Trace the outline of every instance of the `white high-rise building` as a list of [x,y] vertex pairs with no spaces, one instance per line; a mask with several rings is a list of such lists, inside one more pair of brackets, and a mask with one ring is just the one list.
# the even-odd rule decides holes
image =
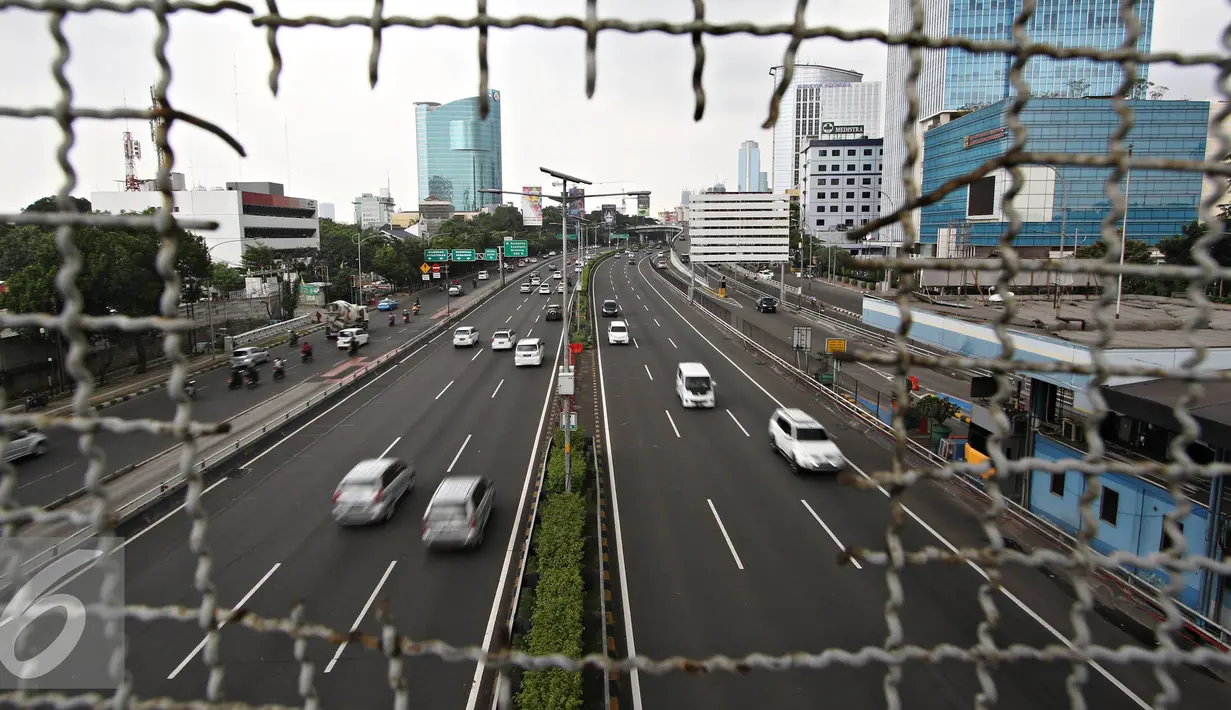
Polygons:
[[[791,81],[779,106],[779,115],[774,127],[771,186],[776,193],[798,188],[802,167],[799,155],[811,140],[827,138],[882,138],[882,102],[883,86],[881,82],[864,82],[862,73],[814,64],[796,64]],[[778,79],[786,69],[780,66],[772,69],[770,73]]]
[[395,203],[388,188],[382,188],[379,195],[364,193],[353,201],[355,222],[363,228],[375,227],[391,224],[392,216],[396,211]]
[[690,257],[698,263],[775,263],[787,261],[789,257],[790,211],[790,197],[781,193],[704,192],[693,195],[688,208]]

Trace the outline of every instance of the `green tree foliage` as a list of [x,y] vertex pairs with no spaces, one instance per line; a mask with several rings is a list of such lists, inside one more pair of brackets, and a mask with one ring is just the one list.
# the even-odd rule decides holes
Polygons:
[[[1158,248],[1162,253],[1166,264],[1191,265],[1196,264],[1193,257],[1195,244],[1209,232],[1209,225],[1194,221],[1180,229],[1180,233],[1159,243]],[[1220,221],[1217,225],[1217,229],[1222,230],[1224,235],[1209,248],[1210,255],[1222,266],[1231,266],[1231,239],[1226,238],[1226,224]]]
[[242,272],[222,262],[216,262],[211,265],[211,275],[212,287],[215,292],[223,294],[242,289],[244,285],[244,277]]
[[[1144,264],[1155,263],[1152,255],[1153,248],[1143,241],[1129,239],[1126,244],[1124,257],[1125,263]],[[1103,259],[1109,249],[1101,239],[1099,242],[1077,248],[1075,255],[1077,259]]]
[[283,280],[280,284],[280,299],[283,317],[288,319],[294,317],[295,311],[299,302],[299,291],[296,283],[290,280]]
[[245,245],[242,257],[242,263],[245,268],[256,270],[265,270],[275,268],[277,262],[283,259],[285,255],[281,254],[278,250],[263,244]]
[[[58,205],[57,199],[53,196],[47,196],[39,199],[29,205],[22,210],[24,212],[39,212],[48,213],[60,211]],[[73,207],[78,213],[88,213],[92,211],[92,205],[87,199],[76,197],[69,197]]]
[[913,403],[912,407],[916,413],[937,425],[942,425],[949,419],[955,416],[961,411],[959,407],[949,400],[933,395],[927,395],[918,399]]

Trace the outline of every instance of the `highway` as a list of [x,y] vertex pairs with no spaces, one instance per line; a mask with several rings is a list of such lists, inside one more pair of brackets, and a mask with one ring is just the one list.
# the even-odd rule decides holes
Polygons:
[[[608,346],[602,321],[598,352],[614,518],[627,652],[659,658],[679,654],[692,658],[884,646],[889,633],[886,618],[888,588],[884,570],[868,563],[838,563],[844,545],[884,549],[892,511],[886,492],[841,486],[832,476],[794,476],[768,445],[766,429],[775,406],[801,407],[822,422],[860,474],[890,467],[890,446],[885,439],[772,373],[686,303],[686,297],[654,275],[647,259],[634,266],[615,258],[602,264],[594,281],[596,302],[617,298],[630,325],[631,346]],[[883,708],[885,667],[872,662],[862,669],[846,666],[775,673],[632,675],[635,708],[816,708],[818,702],[841,708]],[[901,573],[905,606],[898,612],[906,644],[975,646],[984,616],[976,594],[984,573],[971,565],[907,566]],[[1046,647],[1072,635],[1070,594],[1043,574],[1025,567],[1003,569],[1005,593],[991,595],[1001,617],[988,642]],[[924,483],[906,491],[900,536],[905,550],[986,545],[979,522],[939,485]],[[972,663],[906,664],[897,692],[911,707],[968,709],[981,689]],[[1010,710],[1067,707],[1067,664],[1015,662],[988,669],[999,691],[996,707]],[[1159,687],[1153,677],[1139,668],[1091,667],[1083,696],[1089,708],[1145,708]],[[674,392],[674,369],[682,361],[702,361],[717,382],[715,410],[684,410]],[[1180,668],[1175,675],[1185,694],[1185,708],[1224,706],[1226,692],[1209,676]],[[1137,644],[1133,638],[1097,615],[1088,616],[1095,642],[1113,647]]]
[[[450,330],[413,352],[246,463],[235,477],[220,480],[202,499],[210,515],[208,539],[219,605],[240,605],[262,616],[287,617],[296,601],[304,601],[309,619],[339,629],[379,633],[375,612],[385,599],[399,632],[420,639],[442,639],[455,644],[480,644],[492,620],[494,600],[508,560],[506,556],[550,400],[549,385],[563,341],[562,324],[543,320],[544,305],[563,302],[563,295],[524,295],[513,285],[459,323],[480,329],[480,348],[454,349]],[[167,696],[183,700],[202,697],[208,676],[200,647],[205,635],[192,625],[166,621],[128,624],[128,666],[140,697]],[[127,603],[198,605],[193,583],[196,561],[187,547],[189,516],[172,513],[128,539],[125,547]],[[262,634],[234,625],[223,628],[220,654],[226,669],[225,693],[229,700],[302,706],[292,640],[283,634]],[[420,540],[422,514],[437,483],[447,474],[482,474],[495,481],[496,503],[483,546],[473,553],[426,553]],[[383,455],[413,461],[419,480],[390,523],[364,528],[341,528],[331,520],[331,492],[344,474],[358,461]],[[335,655],[336,647],[312,641],[307,650],[316,667],[315,685],[324,707],[387,707],[392,703],[387,661],[379,652],[349,646]],[[407,659],[404,676],[415,707],[462,708],[466,703],[476,666],[430,659]],[[491,352],[487,346],[494,330],[505,327],[546,340],[546,357],[542,368],[514,368],[512,351]]]
[[[433,290],[420,295],[421,314],[403,325],[399,309],[395,327],[388,326],[386,314],[373,309],[369,317],[371,340],[353,359],[320,331],[300,340],[313,343],[314,362],[301,363],[296,347],[282,346],[274,348],[272,354],[281,354],[288,359],[287,379],[280,381],[272,380],[271,365],[261,365],[262,378],[258,387],[229,390],[227,386],[230,370],[225,367],[195,375],[197,390],[192,416],[199,421],[224,421],[278,396],[291,385],[308,380],[329,380],[343,377],[428,328],[437,312],[445,310],[449,299],[446,293]],[[88,461],[79,451],[77,433],[63,428],[51,428],[45,431],[50,449],[43,457],[31,457],[15,462],[20,482],[17,498],[24,504],[47,505],[81,488]],[[105,452],[107,473],[147,460],[176,444],[167,437],[141,433],[123,434],[100,432],[94,441]],[[104,409],[104,416],[134,419],[172,420],[176,406],[164,388]],[[525,275],[526,270],[505,277],[511,282]],[[400,305],[408,310],[413,303],[412,298]]]

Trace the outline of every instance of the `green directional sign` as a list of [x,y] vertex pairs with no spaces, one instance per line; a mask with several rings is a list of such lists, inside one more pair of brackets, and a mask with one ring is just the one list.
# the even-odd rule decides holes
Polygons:
[[528,255],[528,242],[525,240],[509,240],[504,243],[505,247],[505,256],[512,258],[526,258]]
[[457,262],[472,262],[476,261],[476,252],[472,249],[454,249],[452,252],[452,261]]
[[612,240],[628,240],[630,235],[626,234],[612,234],[611,237]]
[[484,254],[483,259],[486,261],[498,261],[499,259],[498,250],[494,248],[489,248],[484,250]]
[[450,260],[449,250],[445,249],[427,249],[425,252],[425,261],[430,262],[446,262]]

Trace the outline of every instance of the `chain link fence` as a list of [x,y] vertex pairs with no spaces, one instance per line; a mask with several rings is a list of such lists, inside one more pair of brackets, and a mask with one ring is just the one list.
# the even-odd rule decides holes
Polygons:
[[[1198,172],[1210,180],[1226,181],[1231,168],[1222,162],[1131,157],[1125,140],[1135,118],[1125,99],[1143,63],[1217,67],[1223,94],[1231,90],[1231,53],[1197,54],[1135,51],[1142,28],[1132,11],[1136,0],[1124,0],[1119,15],[1126,32],[1120,49],[1061,48],[1031,41],[1027,27],[1039,3],[1026,0],[1012,25],[1012,41],[978,42],[959,36],[926,36],[923,0],[912,0],[910,32],[892,35],[876,29],[850,30],[805,23],[806,1],[799,0],[792,23],[708,22],[704,0],[694,0],[694,22],[599,20],[596,0],[587,0],[583,17],[491,17],[483,0],[469,17],[386,17],[378,0],[369,15],[286,18],[274,0],[255,8],[236,1],[141,0],[119,1],[0,0],[0,13],[17,8],[43,13],[59,51],[50,68],[61,97],[51,106],[0,106],[0,117],[53,120],[61,132],[56,160],[65,178],[57,193],[59,213],[0,214],[6,222],[54,227],[63,265],[57,282],[64,309],[58,313],[3,314],[0,327],[49,329],[61,333],[67,342],[66,373],[77,386],[71,414],[61,417],[2,414],[1,454],[10,433],[27,426],[66,426],[78,431],[88,464],[84,484],[97,503],[96,513],[73,521],[103,534],[113,531],[112,505],[99,482],[105,471],[101,451],[92,444],[94,432],[125,425],[99,416],[88,404],[94,383],[87,366],[88,334],[98,331],[162,331],[166,357],[175,364],[168,391],[179,401],[175,420],[145,427],[184,444],[184,474],[190,482],[185,513],[193,520],[188,545],[198,562],[195,586],[200,607],[128,607],[129,619],[161,619],[200,626],[209,639],[203,657],[211,670],[200,707],[223,707],[219,627],[227,622],[266,633],[292,635],[301,669],[298,686],[306,707],[317,706],[315,665],[302,653],[304,640],[347,641],[387,656],[395,708],[413,707],[415,690],[400,680],[404,659],[425,654],[456,662],[484,662],[491,668],[639,669],[643,673],[779,671],[792,668],[883,667],[885,706],[901,707],[899,688],[905,663],[950,661],[974,665],[983,691],[974,701],[978,708],[995,702],[992,666],[1022,662],[1067,664],[1070,707],[1085,708],[1082,693],[1090,662],[1150,665],[1161,689],[1153,707],[1178,708],[1182,693],[1170,673],[1181,664],[1231,666],[1228,654],[1212,648],[1180,649],[1173,640],[1184,619],[1172,598],[1187,570],[1231,575],[1231,564],[1210,559],[1188,545],[1178,522],[1192,509],[1180,491],[1187,481],[1226,475],[1226,465],[1197,465],[1184,451],[1200,432],[1188,409],[1204,382],[1228,379],[1228,372],[1199,369],[1206,352],[1194,336],[1202,321],[1194,318],[1176,338],[1193,346],[1196,356],[1171,368],[1113,365],[1102,353],[1114,330],[1114,282],[1120,274],[1189,282],[1188,297],[1208,317],[1207,285],[1231,275],[1210,256],[1210,248],[1221,235],[1214,230],[1197,242],[1191,266],[1120,264],[1121,240],[1117,230],[1127,206],[1119,185],[1128,169]],[[917,269],[994,269],[1001,272],[1000,292],[1014,275],[1029,270],[1092,273],[1105,284],[1094,324],[1106,337],[1093,350],[1092,364],[1051,364],[1039,370],[1093,375],[1090,397],[1095,411],[1087,431],[1091,454],[1079,460],[1006,459],[997,443],[1010,424],[1001,416],[989,450],[996,475],[987,480],[986,548],[903,550],[901,492],[918,480],[987,471],[987,464],[916,470],[907,463],[907,432],[900,414],[893,419],[897,442],[892,470],[876,473],[877,481],[891,491],[892,514],[884,551],[861,551],[863,563],[882,566],[891,596],[884,610],[888,633],[883,646],[734,658],[685,659],[532,657],[504,648],[459,647],[401,636],[388,619],[380,636],[364,636],[308,623],[298,606],[285,619],[264,618],[220,608],[213,584],[203,475],[192,466],[201,427],[192,421],[192,403],[183,395],[186,356],[182,341],[193,324],[177,317],[181,285],[175,271],[175,227],[199,232],[217,228],[211,221],[173,219],[170,174],[177,158],[166,136],[177,121],[208,131],[242,157],[245,148],[217,124],[180,109],[169,99],[168,20],[173,13],[239,13],[251,16],[254,30],[265,34],[273,64],[268,87],[276,95],[283,66],[278,34],[306,27],[365,27],[373,33],[367,80],[375,86],[385,30],[392,27],[477,29],[480,112],[488,113],[488,36],[494,28],[578,29],[585,32],[585,96],[595,93],[597,37],[603,32],[657,33],[690,38],[695,55],[692,77],[695,120],[705,113],[706,38],[739,35],[790,39],[782,62],[787,69],[769,103],[765,128],[775,122],[801,43],[807,39],[868,40],[910,48],[909,102],[901,129],[907,150],[904,206],[853,232],[856,237],[900,222],[907,250],[920,238],[910,210],[931,204],[1002,167],[1013,176],[1008,199],[1020,190],[1023,164],[1110,168],[1101,238],[1111,247],[1100,263],[1021,262],[1012,242],[1022,229],[1022,216],[1005,200],[1008,221],[996,259],[884,259],[878,266],[900,271],[900,286],[894,297],[902,315],[896,355],[860,352],[859,360],[895,368],[897,398],[906,400],[909,370],[932,366],[987,369],[1002,381],[990,409],[998,411],[1008,394],[1005,376],[1016,371],[1013,340],[1005,325],[1015,306],[1008,298],[1005,321],[993,324],[1005,347],[1002,358],[931,358],[908,350],[904,336],[911,323],[911,294]],[[1172,580],[1162,588],[1155,646],[1110,648],[1094,645],[1087,619],[1092,610],[1089,580],[1106,563],[1091,547],[1104,451],[1098,425],[1108,413],[1098,387],[1117,375],[1176,378],[1189,384],[1173,411],[1183,430],[1169,464],[1117,466],[1134,473],[1148,470],[1168,483],[1177,506],[1166,517],[1167,550],[1145,556],[1121,555],[1117,562],[1167,570]],[[1003,155],[923,196],[911,174],[920,157],[917,85],[924,48],[1003,54],[1012,59],[1008,77],[1014,92],[1006,116],[1011,144]],[[1117,62],[1125,76],[1114,103],[1121,121],[1104,154],[1033,153],[1019,116],[1031,97],[1023,76],[1027,59],[1041,57]],[[67,16],[88,12],[152,15],[160,28],[152,50],[160,69],[154,92],[159,109],[96,108],[77,105],[64,69],[74,55],[63,30]],[[83,119],[143,120],[162,118],[155,140],[166,158],[157,175],[164,211],[152,216],[78,214],[69,197],[79,186],[70,154],[75,144],[75,123]],[[163,237],[155,268],[165,281],[159,314],[88,317],[74,280],[83,266],[73,235],[84,226],[153,229]],[[1085,524],[1070,555],[1059,559],[1007,549],[995,524],[1006,505],[997,479],[1026,470],[1054,472],[1079,471],[1089,480],[1080,504]],[[901,578],[907,565],[977,560],[988,573],[977,602],[985,615],[976,647],[906,645],[901,615],[905,600]],[[1041,565],[1044,561],[1062,564],[1075,575],[1076,599],[1071,614],[1074,631],[1069,643],[1044,647],[998,646],[991,640],[999,615],[994,601],[1002,564]],[[119,678],[115,696],[0,696],[0,702],[17,707],[166,707],[167,702],[133,698],[131,678]],[[15,469],[6,463],[0,501],[5,536],[32,521],[62,520],[68,513],[21,506]],[[1214,120],[1220,155],[1231,153],[1224,108]],[[1217,194],[1201,204],[1201,219],[1213,225]]]

